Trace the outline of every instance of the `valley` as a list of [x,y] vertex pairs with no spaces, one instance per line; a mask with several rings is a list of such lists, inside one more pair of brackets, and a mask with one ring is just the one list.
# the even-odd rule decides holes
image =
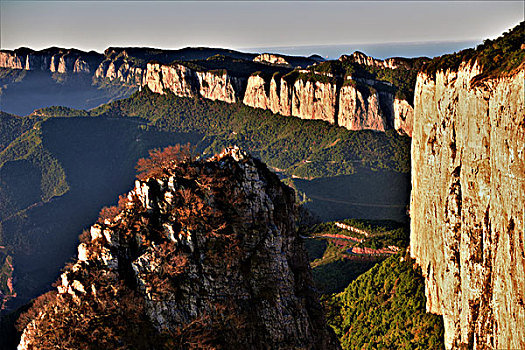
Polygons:
[[[109,47],[103,54],[55,47],[38,51],[24,48],[0,51],[0,303],[1,325],[5,348],[62,347],[184,348],[193,338],[201,348],[249,346],[261,350],[266,340],[273,348],[352,349],[372,348],[445,349],[520,348],[525,345],[523,290],[524,243],[523,178],[525,27],[525,21],[511,30],[474,48],[432,59],[424,58],[378,60],[358,52],[333,60],[272,54],[258,55],[225,49],[195,48],[172,50]],[[103,331],[112,336],[96,338],[92,346],[85,342],[87,335]],[[22,327],[13,329],[20,314]],[[97,321],[105,309],[109,316]]]

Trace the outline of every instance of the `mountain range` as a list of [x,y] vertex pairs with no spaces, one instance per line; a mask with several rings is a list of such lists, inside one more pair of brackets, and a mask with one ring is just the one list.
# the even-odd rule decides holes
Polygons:
[[[1,202],[0,275],[4,331],[10,347],[20,341],[19,349],[64,347],[123,348],[300,348],[309,349],[366,348],[521,348],[525,346],[524,160],[525,130],[525,26],[525,21],[498,38],[466,50],[431,59],[423,58],[378,60],[358,52],[327,61],[318,56],[302,57],[268,54],[254,55],[223,49],[192,48],[170,51],[142,48],[109,48],[102,54],[61,49],[1,51],[0,193]],[[18,332],[12,327],[19,314]],[[49,286],[58,277],[55,290]]]

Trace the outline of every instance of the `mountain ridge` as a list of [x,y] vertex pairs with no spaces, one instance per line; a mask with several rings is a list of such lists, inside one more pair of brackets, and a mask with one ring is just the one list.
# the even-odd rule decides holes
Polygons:
[[[318,299],[313,289],[307,257],[295,227],[295,203],[293,191],[285,186],[261,163],[236,148],[231,148],[205,161],[193,161],[188,148],[177,146],[150,153],[150,159],[139,162],[141,172],[133,190],[121,198],[119,206],[101,211],[100,221],[83,234],[78,249],[78,260],[66,268],[57,285],[58,294],[48,294],[46,303],[38,302],[30,315],[41,314],[38,318],[23,318],[27,321],[18,350],[28,349],[37,344],[42,349],[52,348],[56,345],[93,348],[100,346],[130,346],[142,348],[202,347],[229,348],[233,346],[248,346],[254,349],[278,348],[283,349],[338,349],[335,337],[326,325]],[[105,336],[100,338],[88,336],[104,331]],[[138,334],[137,324],[147,331]]]

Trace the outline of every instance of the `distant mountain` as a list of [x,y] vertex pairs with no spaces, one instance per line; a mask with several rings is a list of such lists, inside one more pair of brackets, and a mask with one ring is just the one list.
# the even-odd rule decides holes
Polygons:
[[[204,48],[188,48],[177,50],[162,50],[150,48],[122,48],[110,47],[102,54],[71,49],[49,48],[38,52],[26,48],[0,51],[0,80],[4,87],[0,91],[0,108],[5,111],[18,114],[28,114],[37,108],[55,105],[87,109],[95,107],[103,103],[128,96],[142,86],[148,86],[153,92],[162,93],[168,90],[181,97],[201,96],[208,99],[234,103],[241,102],[252,107],[269,109],[276,113],[308,119],[320,119],[353,130],[369,129],[382,131],[394,128],[400,132],[410,135],[412,119],[412,93],[416,75],[425,58],[377,60],[358,52],[335,61],[325,62],[320,56],[300,57],[266,53],[258,55],[224,49]],[[337,74],[331,73],[337,65]]]

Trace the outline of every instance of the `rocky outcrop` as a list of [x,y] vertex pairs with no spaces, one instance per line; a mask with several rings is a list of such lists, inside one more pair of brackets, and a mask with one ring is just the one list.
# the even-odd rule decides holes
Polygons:
[[119,59],[114,60],[110,59],[107,59],[100,63],[93,76],[98,79],[104,78],[108,79],[112,81],[117,80],[128,85],[133,85],[142,86],[144,83],[144,78],[146,74],[147,69],[140,67],[135,67],[125,60]]
[[[134,314],[125,314],[120,324],[111,319],[106,327],[119,327],[121,334],[116,334],[118,346],[129,348],[128,339],[139,339],[144,348],[152,348],[152,343],[148,343],[148,326],[153,335],[152,339],[166,339],[172,348],[187,341],[205,348],[294,349],[338,349],[335,337],[325,323],[317,297],[313,291],[308,259],[295,227],[295,212],[294,193],[261,163],[233,147],[206,161],[187,161],[171,164],[169,170],[149,169],[158,175],[136,181],[135,187],[119,205],[119,210],[91,227],[78,249],[78,261],[66,269],[58,283],[56,301],[47,304],[25,328],[18,350],[29,349],[43,340],[49,342],[62,328],[62,319],[72,320],[76,327],[63,327],[69,338],[75,340],[79,328],[87,327],[93,319],[99,333],[108,314],[116,312],[120,315],[134,305],[143,305],[139,319],[148,321],[136,330],[138,338],[125,338],[138,326],[131,323]],[[119,299],[114,310],[114,295],[122,295],[124,289],[128,299]],[[110,349],[114,333],[103,340]],[[129,303],[129,295],[134,295],[133,303]],[[76,323],[77,317],[82,317],[82,322]]]
[[221,70],[215,71],[196,72],[199,84],[199,92],[202,97],[212,100],[218,100],[230,103],[236,103],[240,98],[242,101],[242,88],[243,80],[229,75],[226,70]]
[[413,107],[405,100],[395,98],[393,105],[394,123],[394,127],[396,131],[401,134],[405,134],[410,137],[412,137],[413,123],[414,115],[414,111]]
[[[269,89],[267,89],[267,83],[264,78],[259,75],[253,75],[249,77],[247,84],[246,91],[244,95],[243,103],[248,106],[256,108],[267,109],[271,109],[275,113],[279,113],[279,96],[276,91],[276,86],[274,77],[272,78]],[[273,83],[274,92],[272,97],[271,90],[272,88],[271,83]],[[273,100],[273,103],[269,102]]]
[[293,116],[305,119],[315,119],[324,120],[351,130],[359,130],[368,129],[382,131],[394,128],[401,134],[411,135],[412,130],[413,108],[407,101],[395,98],[391,89],[385,89],[386,83],[374,80],[346,77],[346,81],[332,77],[326,77],[329,79],[311,79],[299,77],[294,79],[289,76],[281,77],[274,75],[270,78],[266,78],[259,74],[253,74],[248,80],[243,103],[251,107],[267,109],[285,116]]
[[366,95],[363,89],[358,89],[355,84],[347,84],[341,88],[339,96],[339,107],[338,124],[350,130],[358,130],[369,129],[383,131],[387,129],[387,122],[379,103],[380,98],[377,91],[366,88]]
[[198,92],[195,73],[191,70],[184,66],[179,64],[167,65],[163,65],[159,63],[148,63],[144,83],[150,90],[156,93],[164,94],[164,90],[166,89],[181,97],[192,97]]
[[242,80],[236,77],[232,77],[225,71],[195,71],[181,64],[164,65],[159,63],[148,63],[144,81],[145,85],[154,92],[163,94],[165,89],[171,91],[176,95],[182,97],[190,97],[198,95],[211,100],[218,100],[230,103],[236,103],[240,97],[241,93]]
[[525,93],[524,89],[525,69],[521,68],[509,75],[475,84],[473,78],[482,72],[478,64],[463,64],[456,70],[438,71],[434,77],[420,72],[416,85],[412,140],[412,188],[410,212],[411,216],[411,254],[422,268],[426,283],[427,311],[443,315],[447,349],[464,346],[475,349],[525,349],[525,207]]
[[389,58],[384,60],[376,59],[361,52],[357,51],[350,55],[343,55],[338,59],[341,61],[350,60],[359,64],[362,65],[381,68],[387,68],[391,69],[404,68],[409,69],[410,65],[409,60],[402,58]]
[[337,98],[337,87],[335,83],[297,79],[293,85],[293,89],[291,103],[291,115],[297,117],[304,119],[312,119],[328,121],[330,123],[334,124],[335,122]]
[[290,63],[286,61],[286,59],[281,56],[276,55],[267,53],[266,53],[256,56],[253,61],[267,64],[280,66],[285,67],[291,67]]
[[22,69],[29,70],[36,70],[63,73],[94,73],[99,64],[103,59],[103,55],[93,52],[84,52],[73,49],[69,49],[51,48],[40,51],[36,51],[25,48],[21,48],[13,51],[5,50],[0,51],[0,68]]
[[[244,96],[243,103],[254,108],[270,109],[275,113],[279,113],[285,116],[293,116],[305,119],[315,119],[328,121],[333,124],[336,123],[337,93],[338,88],[335,83],[329,83],[299,79],[291,81],[281,77],[279,85],[274,75],[268,83],[264,78],[259,75],[252,75],[248,80],[246,91]],[[278,85],[280,88],[278,92]]]
[[24,69],[25,67],[25,56],[21,55],[19,55],[15,52],[0,51],[0,67],[3,68],[20,69]]

